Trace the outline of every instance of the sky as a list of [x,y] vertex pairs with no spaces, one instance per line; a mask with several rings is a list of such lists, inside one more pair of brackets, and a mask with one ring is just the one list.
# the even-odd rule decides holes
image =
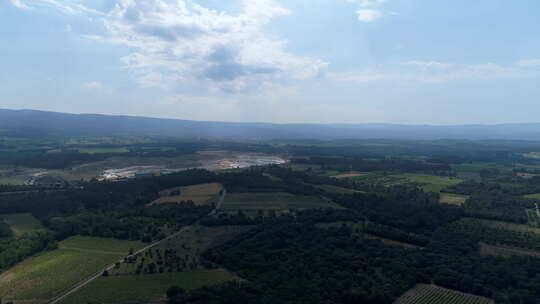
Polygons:
[[454,124],[487,124],[540,122],[540,0],[505,1],[493,0],[122,0],[0,0],[0,108],[45,110],[74,113],[120,114],[196,120],[291,123],[339,123]]

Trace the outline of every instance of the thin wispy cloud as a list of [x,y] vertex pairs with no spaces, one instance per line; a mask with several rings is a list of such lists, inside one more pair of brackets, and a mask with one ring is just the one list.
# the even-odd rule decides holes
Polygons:
[[20,8],[27,9],[43,7],[48,7],[53,8],[63,13],[70,15],[81,15],[86,14],[103,15],[103,13],[97,10],[88,7],[80,3],[73,3],[60,0],[10,0],[13,5]]
[[355,4],[360,8],[356,12],[358,21],[365,23],[370,23],[375,21],[381,18],[386,16],[396,14],[385,10],[382,6],[387,0],[347,0],[347,2]]
[[362,83],[369,82],[394,81],[412,83],[446,83],[454,81],[471,80],[481,81],[485,80],[508,79],[531,78],[540,76],[540,69],[533,70],[525,69],[520,64],[505,66],[493,63],[467,64],[460,64],[431,61],[426,61],[412,60],[403,63],[401,66],[389,66],[382,68],[365,69],[361,71],[342,73],[335,73],[331,75],[331,78],[337,81]]
[[518,61],[517,64],[518,65],[522,67],[540,67],[540,58],[536,59],[527,59]]
[[380,11],[373,9],[360,9],[362,10],[357,10],[356,12],[358,16],[358,20],[362,22],[366,22],[367,23],[372,22],[382,17],[383,15]]

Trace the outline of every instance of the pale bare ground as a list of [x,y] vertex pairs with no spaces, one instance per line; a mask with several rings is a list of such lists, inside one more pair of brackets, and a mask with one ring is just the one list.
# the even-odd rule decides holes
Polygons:
[[461,196],[447,195],[441,193],[440,199],[440,203],[450,204],[452,205],[456,205],[460,206],[464,204],[467,198],[468,197],[463,196],[462,198]]
[[340,174],[332,176],[332,177],[340,179],[354,177],[365,175],[365,173],[361,173],[355,172],[357,173],[350,173]]
[[525,256],[540,257],[540,252],[530,250],[522,249],[511,248],[499,246],[492,245],[484,243],[480,243],[480,254],[484,256],[488,255],[497,256],[509,257],[510,256]]
[[[206,204],[207,203],[214,198],[217,198],[220,192],[223,188],[222,184],[216,183],[210,183],[206,184],[202,184],[190,186],[169,188],[160,192],[160,198],[155,200],[150,204],[173,203],[184,201],[192,201],[198,205]],[[172,195],[170,194],[175,191],[180,191],[180,195]]]
[[15,273],[11,272],[5,272],[0,275],[0,282],[8,282],[13,279],[13,278],[15,275]]

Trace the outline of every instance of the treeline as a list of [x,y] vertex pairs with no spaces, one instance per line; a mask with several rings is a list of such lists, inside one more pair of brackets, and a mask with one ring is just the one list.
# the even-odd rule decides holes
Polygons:
[[163,237],[162,227],[170,226],[170,230],[193,222],[209,212],[213,206],[197,206],[191,202],[185,202],[181,204],[163,204],[147,207],[148,203],[157,198],[160,190],[173,187],[213,182],[217,182],[217,175],[209,171],[196,169],[163,176],[131,180],[124,182],[101,182],[95,181],[83,183],[80,189],[66,189],[62,191],[50,192],[44,191],[25,193],[4,194],[0,196],[0,213],[18,213],[29,212],[39,219],[49,228],[56,233],[55,237],[59,240],[77,234],[96,236],[111,237],[122,239],[139,239],[149,242]]
[[523,195],[527,194],[540,193],[540,177],[526,178],[520,178],[514,177],[510,180],[506,180],[505,183],[497,183],[490,181],[485,181],[481,182],[472,180],[468,180],[458,184],[449,186],[443,190],[446,192],[467,195],[471,195],[477,192],[501,192],[510,195]]
[[0,154],[0,165],[7,166],[11,166],[48,169],[63,169],[75,166],[76,165],[85,163],[99,161],[105,159],[106,155],[81,153],[74,151],[61,151],[52,153],[48,153],[45,151],[37,151],[33,152],[4,152]]
[[444,175],[451,173],[451,167],[446,163],[434,163],[422,161],[410,160],[395,158],[371,159],[366,159],[358,157],[347,158],[345,157],[331,157],[314,156],[307,158],[300,158],[294,159],[294,163],[313,165],[320,165],[323,170],[350,170],[368,172],[375,171],[398,172],[420,172]]
[[5,269],[40,251],[47,249],[53,249],[56,245],[53,233],[45,231],[37,231],[33,232],[27,233],[22,236],[17,238],[4,238],[0,239],[0,269]]

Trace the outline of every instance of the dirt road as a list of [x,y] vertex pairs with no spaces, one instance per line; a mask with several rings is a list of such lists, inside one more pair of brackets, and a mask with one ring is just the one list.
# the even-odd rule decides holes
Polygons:
[[[74,293],[88,284],[102,276],[104,271],[108,271],[112,270],[115,266],[116,262],[115,262],[88,278],[78,283],[66,291],[49,302],[49,304],[55,304],[60,303],[66,298],[70,295]],[[155,242],[136,251],[132,255],[128,255],[127,258],[134,256],[143,252],[160,244],[165,241],[172,239],[178,236],[187,230],[191,226],[187,226],[176,232],[161,240]],[[226,193],[226,189],[223,189],[222,195],[221,195],[219,200],[215,207],[208,215],[213,215],[220,209],[223,202],[225,198]],[[125,259],[120,259],[122,260],[116,261],[121,263]]]

